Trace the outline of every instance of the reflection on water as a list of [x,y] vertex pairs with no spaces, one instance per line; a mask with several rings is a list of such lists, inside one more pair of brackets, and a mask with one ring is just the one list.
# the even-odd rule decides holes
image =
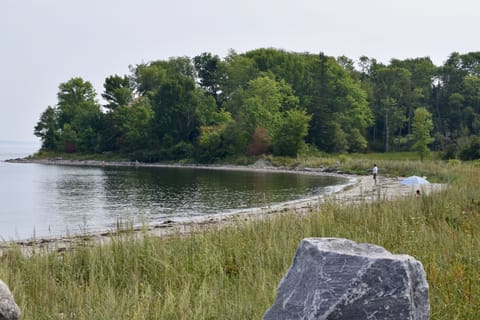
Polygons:
[[0,195],[2,202],[0,210],[0,236],[4,239],[21,239],[31,237],[34,233],[37,237],[50,236],[115,228],[117,222],[156,223],[166,220],[185,219],[199,215],[223,213],[240,209],[256,207],[293,200],[322,193],[331,185],[345,183],[344,179],[329,177],[284,173],[274,173],[183,168],[128,168],[51,166],[31,164],[14,164],[0,163]]

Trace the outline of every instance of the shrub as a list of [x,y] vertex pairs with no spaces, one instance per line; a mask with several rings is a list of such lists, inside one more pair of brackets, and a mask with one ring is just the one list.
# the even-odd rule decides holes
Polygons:
[[459,157],[460,159],[465,161],[467,160],[471,160],[480,159],[480,137],[476,136],[474,136],[469,138],[467,144],[461,149],[459,153]]
[[225,129],[224,124],[219,126],[202,126],[200,130],[200,135],[198,139],[198,146],[196,154],[196,158],[198,161],[203,163],[214,162],[214,161],[225,157],[226,151],[223,145],[223,133]]
[[168,149],[166,154],[167,160],[189,159],[193,158],[194,152],[194,148],[192,144],[184,141],[181,141],[170,148]]
[[275,155],[286,156],[296,156],[304,145],[304,140],[308,132],[309,124],[311,117],[303,111],[297,110],[288,110],[280,121],[273,140],[273,151]]
[[247,155],[250,156],[255,156],[269,153],[270,149],[270,139],[267,131],[263,128],[256,128],[252,136],[252,140],[250,144],[248,145],[247,150]]

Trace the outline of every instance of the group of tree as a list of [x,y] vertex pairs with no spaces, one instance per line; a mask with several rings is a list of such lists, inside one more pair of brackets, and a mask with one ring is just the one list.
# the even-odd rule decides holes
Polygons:
[[335,58],[322,54],[298,53],[269,48],[250,51],[240,54],[232,51],[224,58],[205,52],[192,58],[180,57],[149,62],[130,67],[130,75],[113,75],[106,78],[101,96],[105,102],[102,106],[91,83],[80,78],[73,78],[59,86],[57,105],[47,107],[33,131],[42,141],[42,149],[48,151],[98,153],[107,152],[119,153],[141,161],[153,161],[191,159],[202,162],[210,162],[230,156],[271,154],[283,156],[294,156],[306,149],[332,153],[377,151],[381,152],[415,150],[424,158],[431,149],[442,151],[446,157],[476,158],[480,156],[475,148],[480,142],[480,52],[464,54],[452,53],[443,66],[435,66],[428,57],[402,60],[392,59],[387,66],[372,58],[361,57],[357,63],[345,56]]

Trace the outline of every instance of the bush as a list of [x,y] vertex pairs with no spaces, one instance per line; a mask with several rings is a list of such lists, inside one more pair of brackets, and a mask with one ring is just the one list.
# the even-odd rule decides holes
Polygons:
[[309,123],[311,116],[307,115],[304,111],[294,110],[288,110],[280,121],[273,140],[273,151],[275,155],[284,156],[290,156],[295,157],[304,145],[304,139],[308,132]]
[[248,145],[247,150],[247,155],[250,156],[255,156],[269,153],[270,149],[270,139],[267,131],[263,128],[256,128],[252,136],[252,140],[250,144]]
[[457,154],[457,149],[456,145],[452,144],[448,144],[450,145],[445,146],[441,154],[441,158],[444,160],[446,160],[455,159]]
[[185,142],[180,142],[175,145],[169,148],[155,149],[143,150],[139,150],[128,154],[128,158],[132,161],[138,161],[148,163],[160,162],[165,161],[192,159],[194,152],[194,148],[192,144]]
[[464,161],[471,160],[480,159],[480,137],[476,136],[471,136],[468,140],[467,144],[460,150],[459,154],[459,158]]
[[182,141],[171,147],[172,148],[167,149],[166,156],[167,160],[189,159],[193,158],[194,153],[194,149],[193,144]]

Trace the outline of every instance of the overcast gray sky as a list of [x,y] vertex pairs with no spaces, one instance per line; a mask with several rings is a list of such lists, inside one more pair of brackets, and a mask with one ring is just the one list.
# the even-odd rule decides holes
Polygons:
[[293,1],[281,0],[170,0],[166,1],[142,0],[0,0],[0,140],[37,141],[33,129],[41,113],[50,105],[54,107],[59,84],[75,77],[81,77],[94,85],[99,96],[103,89],[104,78],[114,74],[129,74],[128,66],[159,59],[180,56],[192,57],[205,51],[224,57],[231,48],[239,53],[263,47],[272,47],[291,51],[317,53],[321,51],[330,56],[345,55],[356,61],[362,54],[388,64],[391,58],[403,59],[429,56],[435,64],[441,65],[453,51],[464,53],[479,50],[478,33],[480,25],[480,0],[297,0]]

